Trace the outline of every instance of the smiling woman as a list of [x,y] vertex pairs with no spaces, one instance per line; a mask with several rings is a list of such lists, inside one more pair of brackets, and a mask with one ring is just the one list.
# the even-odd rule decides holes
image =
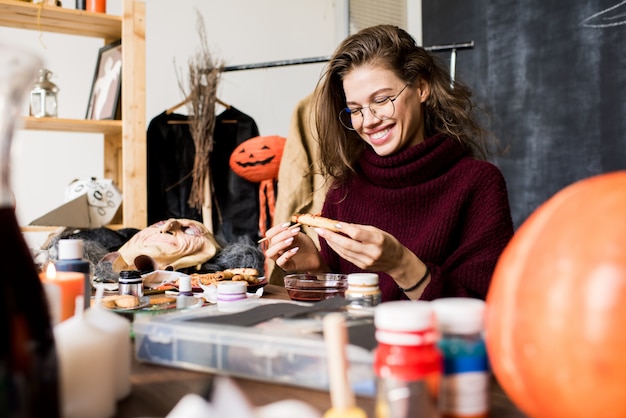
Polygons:
[[320,215],[340,222],[341,234],[320,226],[315,230],[321,238],[319,251],[309,237],[296,228],[281,224],[267,231],[268,247],[264,254],[287,272],[332,273],[378,272],[383,301],[402,299],[431,299],[454,296],[485,298],[496,261],[513,232],[505,181],[499,169],[485,160],[489,149],[489,138],[475,119],[471,90],[457,81],[452,82],[447,67],[424,49],[404,30],[392,25],[380,25],[364,29],[343,41],[332,56],[316,91],[315,104],[315,129],[318,138],[321,171],[331,183]]

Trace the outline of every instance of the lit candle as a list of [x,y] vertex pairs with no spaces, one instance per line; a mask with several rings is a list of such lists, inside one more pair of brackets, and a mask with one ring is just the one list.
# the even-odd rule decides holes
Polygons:
[[75,301],[77,296],[83,296],[84,274],[76,272],[57,272],[53,263],[49,263],[45,272],[40,273],[40,278],[45,287],[51,312],[51,316],[54,324],[61,322],[73,316],[75,307]]

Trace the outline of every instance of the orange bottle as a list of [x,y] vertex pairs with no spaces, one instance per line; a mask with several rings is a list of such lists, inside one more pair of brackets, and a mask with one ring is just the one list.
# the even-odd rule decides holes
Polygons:
[[86,10],[89,11],[93,12],[106,13],[106,0],[87,0],[86,3]]

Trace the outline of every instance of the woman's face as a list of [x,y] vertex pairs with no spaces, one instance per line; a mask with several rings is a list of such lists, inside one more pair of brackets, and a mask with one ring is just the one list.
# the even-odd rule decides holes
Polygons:
[[[428,85],[423,82],[419,82],[414,85],[409,85],[403,90],[406,84],[391,71],[379,66],[365,65],[354,68],[346,75],[343,81],[343,86],[346,97],[346,106],[352,110],[362,108],[362,126],[358,127],[361,118],[354,124],[356,131],[364,141],[371,145],[374,151],[381,156],[387,156],[424,141],[424,125],[422,113],[422,103],[428,98],[429,92]],[[374,116],[368,107],[373,103],[381,102],[386,97],[392,98],[377,113],[386,116],[381,119]],[[385,109],[396,109],[391,116],[385,114]]]

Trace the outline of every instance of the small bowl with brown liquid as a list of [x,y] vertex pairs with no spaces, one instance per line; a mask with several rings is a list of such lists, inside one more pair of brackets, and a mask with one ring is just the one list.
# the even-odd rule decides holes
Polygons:
[[322,274],[303,274],[289,274],[284,277],[284,284],[288,294],[292,300],[309,302],[322,300],[334,297],[345,297],[345,292],[348,286],[347,274],[334,274],[330,273]]

